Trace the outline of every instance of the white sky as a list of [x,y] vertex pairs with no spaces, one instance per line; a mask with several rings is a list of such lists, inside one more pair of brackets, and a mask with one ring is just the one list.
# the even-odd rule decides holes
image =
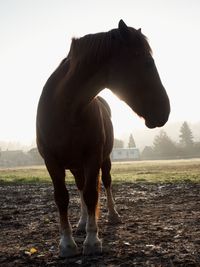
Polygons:
[[[35,138],[35,119],[37,104],[43,85],[51,73],[68,52],[72,36],[80,37],[86,34],[109,30],[117,27],[118,22],[121,18],[130,26],[137,28],[142,28],[143,33],[148,37],[154,53],[154,58],[163,83],[170,97],[172,110],[170,118],[170,122],[187,120],[193,122],[200,121],[200,95],[199,91],[200,61],[200,0],[194,0],[122,0],[103,0],[97,1],[85,0],[0,0],[0,111],[0,140],[15,140],[27,142]],[[110,94],[105,92],[102,94],[107,97],[112,109],[116,137],[126,132],[130,132],[134,129],[142,128],[146,131],[143,121],[130,111],[128,107]]]

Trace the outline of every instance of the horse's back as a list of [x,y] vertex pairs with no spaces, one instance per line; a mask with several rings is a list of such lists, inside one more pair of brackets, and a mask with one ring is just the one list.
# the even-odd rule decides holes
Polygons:
[[98,95],[97,100],[100,101],[103,105],[103,106],[107,111],[110,117],[111,117],[111,110],[109,105],[105,99],[103,97],[99,96]]
[[103,125],[105,136],[105,140],[103,149],[104,153],[104,158],[108,157],[111,152],[113,145],[114,138],[112,121],[111,120],[111,110],[109,105],[104,98],[103,98],[99,96],[98,95],[97,100],[99,105],[102,111],[102,117]]

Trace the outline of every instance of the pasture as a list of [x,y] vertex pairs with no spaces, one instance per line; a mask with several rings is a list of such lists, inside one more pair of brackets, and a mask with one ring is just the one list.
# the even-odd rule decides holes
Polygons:
[[[59,238],[58,233],[59,223],[56,208],[53,197],[53,189],[48,173],[44,167],[37,167],[10,169],[0,169],[0,226],[1,230],[0,241],[0,266],[111,266],[200,266],[200,159],[193,160],[161,161],[147,161],[112,163],[113,190],[117,208],[122,218],[122,224],[114,225],[109,225],[107,221],[105,195],[102,188],[100,199],[100,207],[99,228],[100,236],[103,242],[103,254],[93,257],[87,257],[79,256],[65,260],[58,258],[58,246]],[[67,173],[66,181],[69,185],[70,199],[70,219],[74,233],[79,218],[79,200],[76,188],[71,174]],[[74,234],[78,247],[82,247],[84,235]]]

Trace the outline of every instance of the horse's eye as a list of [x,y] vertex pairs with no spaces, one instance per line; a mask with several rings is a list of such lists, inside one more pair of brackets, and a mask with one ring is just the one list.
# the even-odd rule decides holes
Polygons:
[[148,57],[150,58],[147,58],[146,62],[146,66],[149,68],[153,67],[154,65],[154,61],[152,57]]

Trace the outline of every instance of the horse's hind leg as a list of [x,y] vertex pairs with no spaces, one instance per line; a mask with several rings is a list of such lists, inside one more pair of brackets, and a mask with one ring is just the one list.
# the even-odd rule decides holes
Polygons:
[[65,170],[61,167],[54,161],[50,160],[45,160],[46,166],[52,179],[53,184],[54,188],[54,193],[55,201],[57,205],[60,217],[60,225],[61,237],[59,246],[60,252],[60,256],[63,257],[70,257],[75,255],[78,253],[77,246],[72,236],[72,231],[70,223],[68,219],[68,209],[69,197],[68,192],[65,185]]
[[111,167],[111,163],[110,158],[107,158],[103,163],[101,168],[102,172],[102,179],[106,192],[107,199],[108,217],[108,221],[112,223],[117,223],[121,222],[120,216],[119,215],[115,208],[115,205],[114,200],[112,195],[111,186],[111,177],[110,173]]
[[84,242],[83,253],[84,254],[86,255],[99,253],[102,251],[102,247],[101,242],[98,236],[97,216],[96,216],[98,200],[99,180],[99,174],[100,168],[99,159],[95,159],[95,157],[94,157],[89,160],[87,160],[87,162],[84,167],[85,182],[83,191],[83,195],[85,203],[87,207],[88,217],[86,227],[86,238]]
[[81,202],[81,215],[78,224],[77,229],[77,233],[81,232],[85,232],[85,230],[87,219],[87,209],[83,196],[83,191],[85,179],[84,178],[84,170],[82,169],[74,170],[76,169],[72,169],[70,170],[74,176],[77,187],[78,188]]

